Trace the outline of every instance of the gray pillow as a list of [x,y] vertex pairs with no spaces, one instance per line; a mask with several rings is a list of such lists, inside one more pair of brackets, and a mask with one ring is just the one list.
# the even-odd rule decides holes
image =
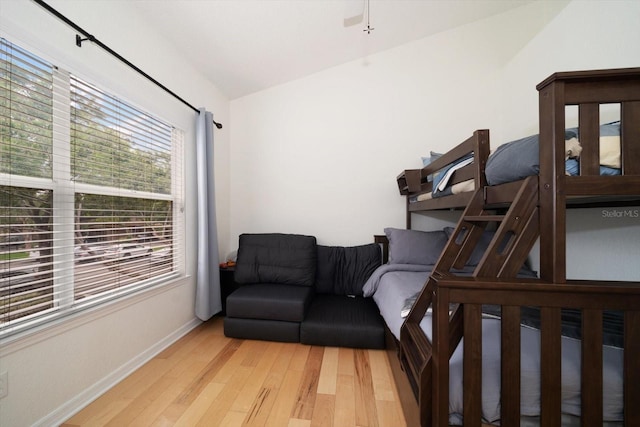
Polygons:
[[447,235],[443,230],[429,231],[423,231],[389,228],[385,228],[384,231],[389,241],[389,264],[404,264],[431,265],[435,264],[439,257],[447,242]]

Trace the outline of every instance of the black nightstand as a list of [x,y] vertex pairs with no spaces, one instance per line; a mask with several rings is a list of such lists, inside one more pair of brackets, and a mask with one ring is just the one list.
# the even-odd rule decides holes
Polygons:
[[219,268],[220,276],[220,282],[222,305],[222,315],[226,315],[226,298],[241,285],[237,284],[234,280],[234,276],[235,268],[231,267],[223,268]]

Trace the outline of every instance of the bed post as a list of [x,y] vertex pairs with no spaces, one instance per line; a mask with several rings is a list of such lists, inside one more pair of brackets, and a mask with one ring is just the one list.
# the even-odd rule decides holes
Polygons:
[[564,82],[556,78],[555,74],[538,86],[539,94],[539,122],[540,171],[539,178],[540,230],[549,230],[540,234],[540,276],[542,280],[554,283],[564,283],[566,279],[566,198],[564,190],[564,176],[565,172],[564,161],[565,115]]

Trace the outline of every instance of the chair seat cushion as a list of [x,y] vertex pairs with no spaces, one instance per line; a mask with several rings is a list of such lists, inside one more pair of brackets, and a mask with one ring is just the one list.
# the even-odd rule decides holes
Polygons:
[[296,322],[301,322],[304,318],[308,307],[311,302],[314,292],[312,287],[292,285],[261,283],[262,284],[243,285],[228,296],[226,302],[226,313],[228,317],[272,320]]
[[385,348],[384,333],[384,322],[375,303],[372,298],[342,296],[338,295],[320,294],[316,295],[300,328],[300,343],[315,345],[360,348],[368,348],[381,349]]

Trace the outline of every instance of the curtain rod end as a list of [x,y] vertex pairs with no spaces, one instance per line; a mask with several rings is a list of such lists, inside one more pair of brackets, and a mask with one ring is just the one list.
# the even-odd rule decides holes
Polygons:
[[217,129],[222,129],[223,125],[222,124],[217,122],[214,120],[212,120],[214,125],[215,125]]

